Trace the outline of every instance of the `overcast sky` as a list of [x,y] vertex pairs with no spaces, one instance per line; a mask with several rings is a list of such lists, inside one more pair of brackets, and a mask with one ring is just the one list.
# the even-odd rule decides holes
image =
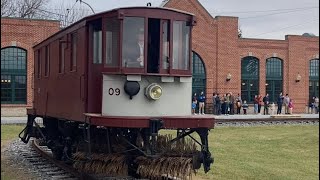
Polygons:
[[[199,0],[201,4],[205,7],[210,14],[214,17],[218,15],[223,16],[234,16],[239,17],[239,26],[242,32],[244,38],[275,39],[284,39],[286,34],[293,35],[301,35],[306,32],[319,36],[319,0],[254,0]],[[90,4],[96,13],[120,7],[139,6],[144,6],[149,2],[151,2],[152,6],[159,6],[163,0],[83,0],[87,3]],[[74,7],[80,8],[81,7],[89,9],[84,3],[80,5],[79,0]],[[68,0],[69,6],[73,6],[77,0]],[[63,0],[54,0],[50,2],[55,4]]]

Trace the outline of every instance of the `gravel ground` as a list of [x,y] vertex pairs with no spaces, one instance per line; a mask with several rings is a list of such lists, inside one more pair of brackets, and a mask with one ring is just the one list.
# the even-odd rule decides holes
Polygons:
[[26,157],[29,156],[34,156],[35,152],[31,149],[30,145],[24,143],[20,140],[18,139],[13,141],[6,147],[2,153],[3,156],[7,157],[7,159],[8,165],[12,166],[15,170],[17,167],[17,169],[22,171],[30,175],[31,176],[27,178],[29,179],[36,180],[46,180],[53,179],[45,173],[41,171],[29,161]]
[[266,126],[283,125],[319,125],[319,121],[311,121],[313,120],[305,121],[283,121],[279,120],[281,121],[263,122],[264,121],[256,122],[227,122],[217,123],[216,122],[215,127],[235,126],[243,127],[254,126]]

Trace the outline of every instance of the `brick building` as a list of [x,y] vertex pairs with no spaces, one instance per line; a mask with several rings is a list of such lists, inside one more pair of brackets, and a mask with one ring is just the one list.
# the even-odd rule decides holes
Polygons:
[[59,21],[43,20],[12,18],[1,18],[1,110],[1,116],[18,116],[26,114],[26,107],[31,107],[33,98],[32,86],[33,72],[34,67],[33,60],[33,46],[58,31],[60,27]]
[[[246,99],[250,103],[255,94],[260,94],[264,95],[268,92],[271,96],[271,101],[274,101],[279,92],[287,93],[294,99],[295,107],[294,113],[300,113],[305,112],[305,108],[310,96],[314,96],[319,94],[319,37],[302,35],[287,35],[284,40],[249,39],[238,37],[238,18],[223,16],[212,17],[200,3],[196,0],[168,0],[163,3],[164,7],[174,8],[190,12],[196,15],[197,23],[193,30],[193,39],[192,43],[193,57],[193,91],[198,92],[204,90],[207,96],[207,103],[210,107],[211,101],[212,93],[217,92],[221,94],[229,92],[236,94],[241,93],[242,99]],[[32,46],[58,31],[59,27],[59,21],[51,21],[9,18],[1,18],[1,106],[3,110],[0,115],[14,115],[25,114],[25,107],[32,106],[32,101],[33,55]],[[13,62],[15,69],[9,68]],[[21,62],[17,57],[23,58]],[[210,108],[206,109],[210,113]]]
[[301,35],[287,35],[284,40],[250,39],[238,37],[238,18],[223,16],[212,17],[200,3],[196,0],[168,0],[163,3],[163,6],[187,11],[196,15],[197,23],[193,30],[193,42],[192,42],[194,66],[193,65],[194,76],[193,83],[195,93],[204,88],[208,98],[206,102],[210,105],[213,92],[224,93],[231,92],[235,94],[241,93],[242,98],[251,102],[255,94],[260,94],[264,96],[267,92],[270,94],[271,101],[275,101],[279,92],[288,93],[294,100],[295,108],[294,112],[299,113],[305,112],[305,108],[310,96],[319,96],[319,37],[311,36],[309,34]]

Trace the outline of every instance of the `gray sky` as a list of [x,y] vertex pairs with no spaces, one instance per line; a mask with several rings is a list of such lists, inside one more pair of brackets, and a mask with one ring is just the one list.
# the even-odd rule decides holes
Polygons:
[[[301,35],[306,32],[319,36],[319,0],[267,0],[269,1],[261,0],[199,0],[201,4],[205,7],[210,14],[214,17],[218,15],[223,16],[234,16],[239,17],[239,26],[242,32],[244,38],[275,39],[284,39],[286,34],[293,35]],[[159,6],[163,0],[84,0],[84,2],[89,3],[96,13],[120,7],[139,6],[146,6],[147,2],[151,2],[152,6]],[[68,2],[64,1],[65,5],[73,6],[77,0],[68,0]],[[90,9],[84,4],[80,5],[79,0],[74,7]],[[52,3],[56,4],[64,0],[53,0]]]

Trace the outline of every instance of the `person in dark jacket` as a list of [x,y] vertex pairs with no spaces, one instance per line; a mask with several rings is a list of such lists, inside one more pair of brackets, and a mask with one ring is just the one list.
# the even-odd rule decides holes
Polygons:
[[269,106],[269,94],[265,94],[267,95],[263,98],[264,108],[264,115],[268,115],[269,114],[268,110]]
[[219,98],[221,98],[218,92],[215,99],[216,105],[216,115],[221,115],[221,99]]
[[284,96],[282,94],[282,92],[281,92],[278,97],[277,100],[277,106],[278,106],[277,110],[277,114],[281,114],[282,107]]
[[216,113],[216,95],[217,97],[216,93],[213,93],[212,100],[212,112],[214,115],[218,115]]
[[247,114],[247,110],[249,107],[245,99],[243,102],[242,108],[243,106],[243,114],[246,115]]

